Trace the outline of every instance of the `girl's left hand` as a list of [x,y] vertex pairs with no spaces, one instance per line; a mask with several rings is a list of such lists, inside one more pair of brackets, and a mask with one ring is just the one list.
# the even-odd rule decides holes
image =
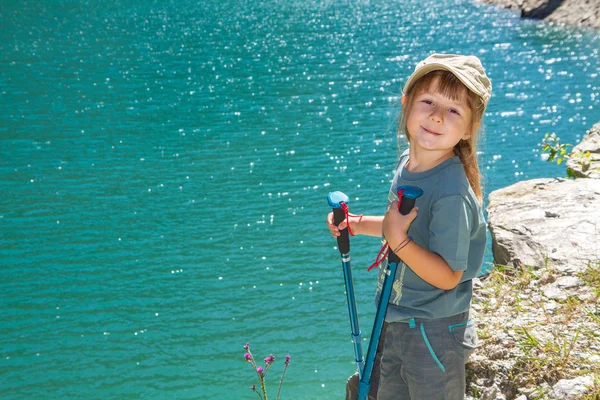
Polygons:
[[396,201],[391,204],[389,209],[386,213],[383,220],[383,234],[390,247],[393,248],[399,244],[408,237],[408,231],[411,224],[418,215],[418,208],[416,207],[411,210],[409,214],[403,216],[398,209],[398,202]]

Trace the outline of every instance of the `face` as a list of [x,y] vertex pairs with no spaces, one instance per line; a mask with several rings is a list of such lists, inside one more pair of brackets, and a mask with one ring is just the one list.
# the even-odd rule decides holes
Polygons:
[[[471,111],[467,104],[466,93],[461,100],[453,100],[434,90],[428,89],[415,94],[412,106],[408,113],[406,121],[411,147],[416,145],[415,150],[435,151],[444,154],[453,152],[454,146],[462,139],[468,139],[471,135],[473,128],[471,121]],[[435,89],[436,85],[434,81],[430,87]]]

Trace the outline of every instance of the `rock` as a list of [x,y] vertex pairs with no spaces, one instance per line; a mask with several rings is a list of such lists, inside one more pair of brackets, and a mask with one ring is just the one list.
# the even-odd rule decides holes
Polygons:
[[543,292],[544,296],[550,299],[563,301],[567,299],[568,297],[567,293],[564,291],[558,288],[556,285],[552,284],[544,289]]
[[[483,308],[476,318],[477,328],[482,334],[481,346],[467,364],[467,381],[470,392],[488,400],[509,399],[548,399],[580,400],[594,383],[593,374],[582,378],[581,371],[598,371],[600,366],[600,350],[596,335],[578,334],[582,332],[597,332],[597,319],[587,317],[592,309],[597,315],[600,284],[595,277],[600,266],[600,179],[553,179],[548,178],[521,182],[490,194],[487,211],[495,263],[518,267],[523,264],[533,268],[495,268],[474,285],[473,309]],[[565,364],[553,362],[563,353],[565,344],[569,344],[569,356],[563,359]]]
[[488,354],[488,359],[493,360],[497,360],[502,359],[509,354],[508,350],[504,349],[499,349],[494,352],[490,352],[490,354]]
[[555,384],[549,394],[549,399],[572,400],[578,399],[585,393],[589,392],[594,383],[593,377],[591,374],[586,376],[578,377],[574,379],[562,379]]
[[593,363],[600,364],[600,355],[598,354],[593,354],[589,355],[586,355],[588,356],[584,358],[586,358],[591,362]]
[[548,301],[550,302],[546,303],[544,307],[546,311],[550,313],[554,313],[556,310],[558,306],[558,304],[557,303],[553,301]]
[[[571,152],[570,157],[567,161],[567,170],[569,175],[578,178],[587,178],[600,179],[600,122],[594,125],[587,133],[580,143],[575,146]],[[583,155],[587,152],[590,152],[590,157],[588,158]]]
[[521,17],[540,19],[550,22],[575,26],[581,26],[596,29],[600,29],[600,2],[593,0],[493,0],[482,0],[483,2],[498,5],[510,9],[519,10]]
[[[354,400],[358,399],[358,390],[360,379],[358,372],[349,377],[346,386],[346,400]],[[368,396],[368,400],[375,400],[376,392],[375,387],[378,382],[377,380],[374,387],[372,384],[372,389]]]
[[[551,264],[558,266],[559,271],[574,274],[586,266],[590,260],[600,260],[600,180],[588,179],[571,180],[543,178],[519,182],[509,187],[497,190],[490,194],[487,210],[489,227],[492,234],[492,247],[495,263],[503,265],[517,265],[521,264],[539,268],[546,265],[546,260]],[[547,217],[547,212],[558,215],[558,217]]]
[[550,299],[557,300],[566,300],[567,298],[567,294],[555,286],[550,286],[544,289],[544,296],[545,296]]
[[493,386],[484,389],[481,395],[480,400],[506,400],[506,398],[502,393],[496,384],[491,385]]
[[525,388],[520,388],[519,387],[518,392],[521,393],[521,396],[526,396],[526,397],[533,394],[538,389],[535,387],[527,387]]
[[576,288],[583,285],[584,281],[580,278],[571,276],[564,276],[559,278],[558,278],[555,283],[560,288]]

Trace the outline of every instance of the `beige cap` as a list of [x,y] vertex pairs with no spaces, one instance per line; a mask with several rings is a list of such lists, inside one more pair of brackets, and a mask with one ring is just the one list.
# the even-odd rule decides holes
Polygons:
[[486,106],[491,96],[492,86],[490,79],[488,78],[480,61],[476,56],[469,56],[450,54],[433,54],[417,64],[413,73],[408,79],[404,87],[404,93],[407,93],[411,86],[419,79],[428,73],[437,70],[447,70],[453,74],[470,90],[482,98]]

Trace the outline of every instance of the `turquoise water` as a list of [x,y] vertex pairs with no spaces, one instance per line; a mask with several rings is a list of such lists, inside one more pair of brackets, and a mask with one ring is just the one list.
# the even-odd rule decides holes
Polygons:
[[[518,19],[514,13],[465,0],[439,1],[235,1],[4,1],[0,8],[0,257],[3,277],[0,281],[0,396],[5,399],[83,398],[214,399],[232,400],[257,398],[247,387],[255,383],[242,346],[249,340],[257,358],[273,353],[278,359],[267,379],[274,390],[285,354],[293,356],[283,389],[283,399],[343,399],[345,379],[355,370],[339,255],[324,223],[328,192],[339,189],[350,195],[353,213],[381,213],[397,151],[394,132],[401,86],[416,62],[434,51],[478,54],[493,80],[494,93],[487,112],[481,158],[487,192],[526,179],[565,175],[564,167],[541,162],[538,144],[546,132],[556,132],[564,141],[574,143],[600,118],[600,34]],[[361,325],[367,337],[373,317],[374,274],[364,272],[378,251],[378,240],[356,237],[351,244]]]

